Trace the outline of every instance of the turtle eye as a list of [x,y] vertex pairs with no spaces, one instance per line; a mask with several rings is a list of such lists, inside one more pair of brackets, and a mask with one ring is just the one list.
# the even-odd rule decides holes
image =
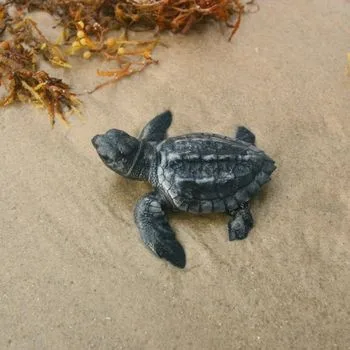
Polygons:
[[100,155],[100,156],[104,161],[108,161],[109,159],[109,157],[105,155]]

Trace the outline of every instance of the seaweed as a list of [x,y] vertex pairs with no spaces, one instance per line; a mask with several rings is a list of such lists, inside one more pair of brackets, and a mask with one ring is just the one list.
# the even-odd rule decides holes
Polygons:
[[[92,93],[101,88],[142,71],[150,65],[159,63],[153,57],[154,49],[161,43],[159,35],[162,31],[170,30],[176,33],[187,34],[196,24],[210,19],[224,23],[231,29],[229,41],[239,28],[243,13],[249,11],[248,6],[254,2],[250,0],[189,0],[23,0],[9,0],[0,6],[0,38],[6,32],[11,38],[0,42],[0,84],[6,87],[7,95],[0,100],[0,106],[6,106],[14,101],[29,102],[47,109],[53,126],[57,114],[64,123],[68,123],[65,113],[66,109],[79,114],[80,101],[68,85],[61,80],[53,77],[40,68],[40,61],[45,59],[53,68],[70,69],[69,56],[78,56],[87,60],[93,57],[114,62],[116,67],[107,71],[98,70],[96,75],[108,79],[86,93]],[[56,27],[62,28],[60,39],[55,43],[50,42],[39,29],[37,23],[27,16],[31,11],[40,10],[49,13],[57,22]],[[128,34],[132,31],[136,33],[141,31],[152,32],[152,38],[145,40],[130,39]],[[9,15],[9,8],[15,11]],[[234,22],[230,23],[230,18],[234,18]]]
[[36,56],[33,50],[27,49],[21,44],[16,43],[9,41],[3,41],[0,46],[0,84],[4,85],[7,92],[5,96],[0,98],[0,106],[3,107],[17,101],[22,102],[29,102],[41,108],[46,108],[49,115],[52,127],[54,125],[56,114],[65,124],[69,124],[65,115],[65,110],[67,109],[80,115],[79,108],[80,102],[76,95],[71,91],[70,87],[59,79],[51,77],[48,73],[37,68]]
[[50,62],[54,66],[69,68],[71,67],[67,62],[66,58],[59,46],[52,43],[46,38],[38,28],[36,23],[28,17],[24,19],[15,19],[9,26],[9,31],[12,35],[15,44],[21,45],[25,44],[33,50],[37,55],[42,55],[45,60]]
[[6,25],[8,17],[8,13],[5,7],[6,6],[4,6],[0,4],[0,37],[1,37],[6,28]]
[[[131,2],[118,4],[116,8],[116,18],[121,23],[135,26],[142,25],[150,27],[156,27],[158,31],[170,30],[184,34],[188,33],[197,23],[207,19],[212,18],[218,21],[225,22],[228,26],[233,28],[229,39],[230,41],[239,26],[244,7],[239,0],[161,0],[159,1]],[[234,24],[229,24],[229,19],[235,12],[238,15]]]

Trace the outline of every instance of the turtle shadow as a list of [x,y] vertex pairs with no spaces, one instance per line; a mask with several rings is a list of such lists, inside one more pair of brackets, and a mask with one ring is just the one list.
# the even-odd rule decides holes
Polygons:
[[273,204],[273,195],[275,191],[275,184],[269,182],[263,186],[260,190],[250,201],[250,206],[253,216],[255,224],[254,225],[253,230],[256,228],[260,220],[263,220],[264,216],[266,216],[269,209]]
[[151,185],[145,182],[132,180],[116,175],[109,185],[107,196],[107,203],[111,210],[117,212],[121,210],[128,211],[133,211],[137,201],[145,194],[151,191],[152,189]]
[[258,193],[257,192],[256,196],[251,199],[250,202],[254,208],[254,205],[258,203],[261,204],[262,204],[268,200],[269,194],[269,190],[270,184],[266,184],[266,185],[262,187]]
[[215,232],[222,236],[222,239],[225,240],[226,234],[226,228],[229,218],[228,214],[224,213],[199,213],[177,212],[169,212],[168,215],[170,225],[172,226],[175,232],[179,237],[180,240],[187,235],[189,235],[193,241],[200,242],[203,244],[208,240],[208,236],[211,232]]

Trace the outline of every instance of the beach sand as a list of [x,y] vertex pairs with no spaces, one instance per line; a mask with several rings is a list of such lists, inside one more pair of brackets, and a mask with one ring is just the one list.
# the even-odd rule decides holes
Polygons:
[[[52,131],[45,113],[30,107],[17,105],[0,111],[1,146],[0,321],[0,349],[303,349],[350,349],[350,241],[349,228],[350,120],[350,78],[345,75],[346,55],[350,48],[350,2],[343,0],[292,1],[282,0],[260,0],[260,12],[245,17],[231,44],[215,23],[187,36],[164,35],[169,48],[159,47],[155,53],[160,62],[143,73],[83,98],[85,122],[73,121],[69,129],[58,123]],[[174,120],[169,132],[170,136],[199,131],[234,135],[236,126],[242,124],[255,132],[258,145],[274,159],[278,167],[270,182],[251,204],[256,225],[245,241],[228,242],[227,217],[220,215],[198,216],[186,214],[172,214],[170,221],[186,251],[187,265],[185,270],[180,270],[153,256],[143,245],[133,219],[133,208],[138,198],[150,189],[147,184],[126,180],[113,173],[102,164],[91,144],[91,137],[112,128],[120,128],[135,136],[151,118],[167,108],[173,110]],[[101,81],[94,75],[99,62],[94,60],[79,65],[75,72],[56,70],[55,75],[63,78],[79,91],[91,88]]]

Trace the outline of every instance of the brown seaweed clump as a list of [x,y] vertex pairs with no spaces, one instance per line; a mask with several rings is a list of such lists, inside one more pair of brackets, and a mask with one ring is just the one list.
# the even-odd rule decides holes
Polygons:
[[68,123],[65,113],[66,109],[79,115],[79,109],[80,102],[76,95],[71,91],[70,87],[59,79],[51,77],[47,72],[39,70],[38,63],[40,55],[54,66],[65,67],[70,67],[59,47],[49,42],[42,34],[37,27],[35,22],[29,19],[26,19],[18,21],[12,21],[9,25],[8,31],[12,34],[12,40],[5,40],[0,43],[0,83],[5,89],[7,93],[0,98],[0,107],[4,107],[9,105],[14,102],[18,102],[31,103],[47,110],[52,125],[54,125],[56,114],[64,123]]
[[[239,0],[45,0],[10,0],[0,6],[0,38],[8,37],[0,42],[0,86],[4,86],[7,94],[0,98],[0,106],[6,106],[15,101],[28,102],[47,109],[53,126],[57,114],[64,123],[68,122],[64,112],[68,110],[77,113],[80,102],[69,86],[60,80],[51,76],[39,67],[40,60],[44,60],[56,68],[72,68],[68,61],[69,56],[76,55],[84,59],[90,59],[93,55],[116,63],[116,68],[106,71],[97,71],[98,76],[110,78],[94,88],[91,93],[104,86],[142,71],[151,64],[158,63],[152,55],[155,48],[160,42],[158,34],[165,30],[186,34],[198,23],[210,19],[225,23],[231,29],[230,40],[239,27],[242,15],[251,1],[243,3]],[[50,42],[39,29],[36,23],[26,15],[35,10],[45,11],[57,19],[57,27],[63,28],[60,40],[55,43]],[[128,38],[130,31],[152,31],[151,40],[137,40]],[[230,23],[230,18],[234,18],[234,22]]]

